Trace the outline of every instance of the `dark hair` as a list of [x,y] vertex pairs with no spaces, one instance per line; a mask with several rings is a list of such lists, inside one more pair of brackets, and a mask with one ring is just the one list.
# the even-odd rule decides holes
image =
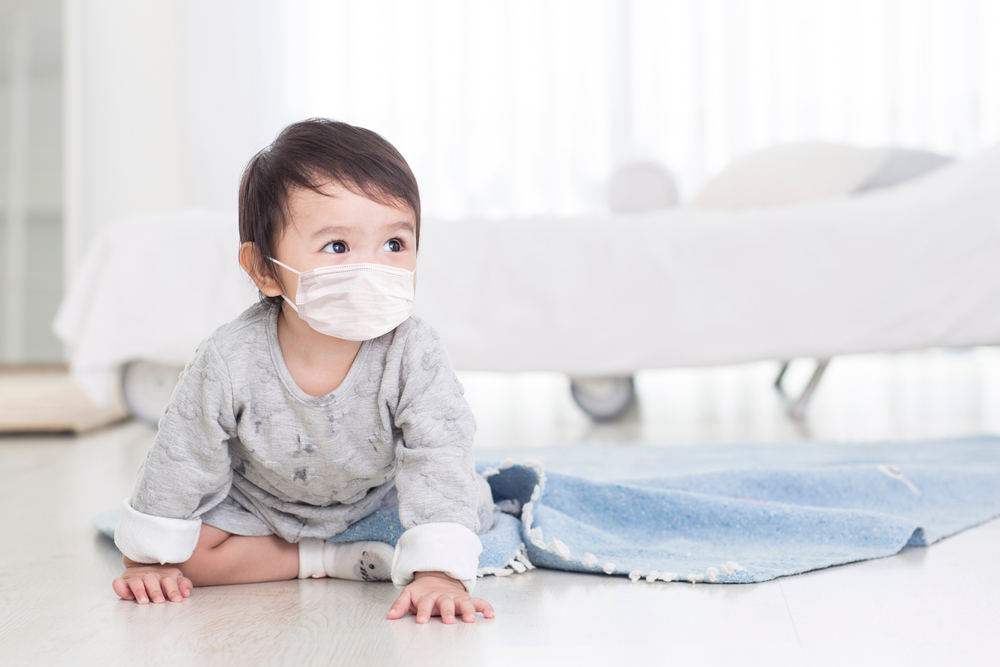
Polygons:
[[[239,227],[241,243],[254,242],[257,251],[253,259],[259,272],[268,274],[277,280],[278,274],[272,260],[277,242],[288,223],[287,204],[290,191],[296,187],[307,188],[322,194],[322,187],[332,181],[357,194],[385,205],[408,208],[414,213],[416,245],[419,249],[420,221],[420,200],[416,180],[404,158],[387,140],[370,130],[323,118],[313,118],[291,124],[285,128],[271,144],[256,154],[249,162],[242,175],[239,193]],[[271,302],[280,303],[281,297],[272,297]]]

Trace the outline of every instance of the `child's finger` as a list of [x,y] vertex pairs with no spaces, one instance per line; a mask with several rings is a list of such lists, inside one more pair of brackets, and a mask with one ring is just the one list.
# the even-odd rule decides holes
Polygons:
[[149,573],[143,577],[143,581],[150,600],[156,604],[164,602],[163,594],[160,585],[159,577],[155,574]]
[[135,600],[138,604],[147,604],[149,601],[142,578],[137,577],[126,580],[134,596]]
[[459,601],[456,605],[456,611],[461,615],[464,622],[471,623],[476,621],[476,609],[471,599],[467,598]]
[[438,601],[438,611],[443,623],[450,624],[455,624],[455,604],[451,597],[447,596],[442,596]]
[[193,584],[189,578],[181,576],[183,577],[178,577],[177,581],[178,587],[182,596],[186,598],[190,596],[193,590]]
[[409,590],[404,589],[392,605],[387,615],[387,619],[394,620],[403,617],[407,612],[410,606],[411,599]]
[[487,602],[478,598],[473,598],[471,599],[476,611],[482,612],[485,618],[490,619],[494,618],[495,615],[493,607]]
[[418,600],[416,605],[417,609],[416,618],[416,623],[427,623],[432,615],[436,600],[435,596],[431,595],[425,595]]
[[114,592],[121,598],[127,600],[134,600],[135,596],[130,589],[128,583],[122,578],[121,577],[114,579],[112,584]]
[[168,576],[163,578],[161,585],[165,595],[170,600],[174,602],[179,602],[183,600],[183,597],[180,592],[176,579]]

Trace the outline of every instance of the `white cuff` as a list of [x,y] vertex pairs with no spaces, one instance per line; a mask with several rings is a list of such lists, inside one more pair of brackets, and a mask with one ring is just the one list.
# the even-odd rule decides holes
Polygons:
[[413,581],[415,572],[439,571],[462,582],[470,596],[476,581],[479,555],[482,551],[482,544],[477,534],[460,524],[443,522],[419,525],[407,530],[398,540],[392,563],[392,580],[397,588],[402,588]]
[[115,531],[115,543],[125,556],[134,561],[141,563],[179,563],[187,561],[193,553],[198,541],[202,522],[200,518],[187,520],[161,517],[145,514],[133,509],[126,498],[123,504],[120,519]]

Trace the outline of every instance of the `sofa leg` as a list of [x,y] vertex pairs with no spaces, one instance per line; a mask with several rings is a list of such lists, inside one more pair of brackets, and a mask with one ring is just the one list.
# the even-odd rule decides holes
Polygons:
[[123,365],[121,371],[121,385],[122,397],[131,416],[155,426],[169,405],[173,391],[178,382],[183,366],[164,365],[142,360],[136,360]]
[[580,408],[594,420],[598,422],[613,422],[624,416],[634,404],[636,400],[636,394],[633,376],[608,376],[610,377],[571,378],[571,393],[574,400]]
[[783,390],[782,385],[782,381],[786,372],[789,368],[791,361],[787,360],[782,362],[781,368],[774,382],[774,386],[780,390]]
[[831,360],[830,358],[820,358],[814,371],[802,393],[796,398],[792,398],[787,395],[783,386],[782,381],[791,361],[784,361],[774,384],[786,400],[789,415],[796,421],[803,421],[806,409],[823,375]]

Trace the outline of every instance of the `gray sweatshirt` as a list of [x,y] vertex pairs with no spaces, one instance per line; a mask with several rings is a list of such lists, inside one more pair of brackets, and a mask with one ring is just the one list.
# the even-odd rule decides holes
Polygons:
[[[259,303],[203,341],[181,377],[156,438],[138,472],[134,491],[125,505],[115,539],[124,554],[139,562],[184,562],[192,554],[202,522],[243,536],[275,534],[292,543],[306,537],[328,538],[379,509],[398,505],[400,522],[408,531],[422,525],[421,539],[400,540],[425,554],[408,558],[423,568],[447,571],[452,564],[466,573],[478,554],[478,542],[448,537],[485,532],[493,520],[488,483],[475,473],[473,451],[474,419],[437,333],[419,318],[411,317],[390,333],[363,343],[343,383],[330,394],[313,398],[296,385],[285,366],[277,338],[278,307]],[[448,543],[463,553],[449,555]]]

